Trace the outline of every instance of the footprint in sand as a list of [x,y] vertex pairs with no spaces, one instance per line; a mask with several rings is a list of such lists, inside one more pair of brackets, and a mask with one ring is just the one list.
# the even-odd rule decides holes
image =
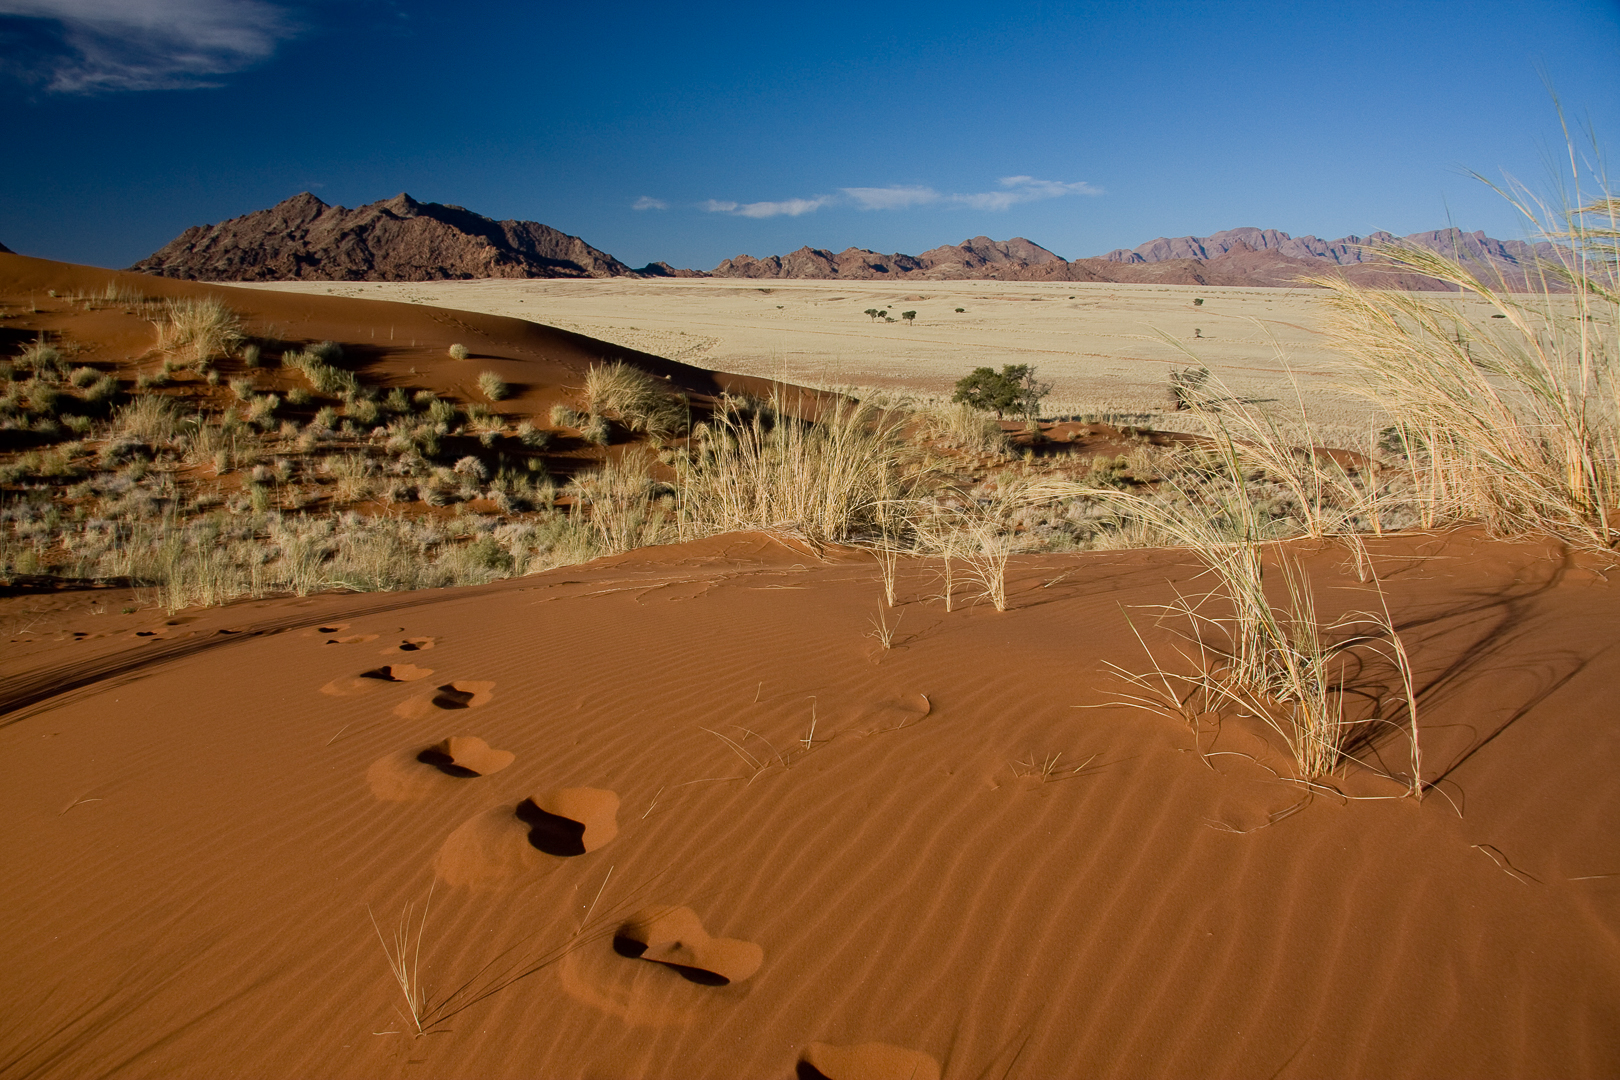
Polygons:
[[406,638],[394,646],[391,646],[383,650],[384,655],[396,652],[408,653],[432,649],[436,643],[436,639],[429,637]]
[[529,842],[540,851],[557,857],[572,857],[599,849],[614,839],[618,831],[616,816],[620,803],[617,794],[611,790],[592,788],[567,788],[536,794],[518,805],[516,816],[530,827]]
[[367,769],[367,780],[373,794],[379,800],[392,802],[413,800],[439,793],[447,793],[465,780],[498,772],[513,763],[515,756],[512,752],[491,748],[486,741],[475,736],[453,736],[428,748],[395,752],[377,760]]
[[875,1042],[846,1046],[812,1042],[801,1055],[796,1072],[797,1080],[940,1080],[941,1070],[938,1061],[926,1053],[888,1044]]
[[357,676],[336,679],[321,687],[321,693],[333,696],[352,696],[364,693],[389,683],[398,683],[419,681],[432,675],[433,670],[410,664],[385,665],[363,672]]
[[516,759],[512,752],[493,749],[482,739],[475,736],[452,736],[418,754],[416,761],[436,767],[447,775],[466,778],[488,775],[504,770]]
[[617,834],[618,795],[606,789],[570,788],[541,793],[523,801],[513,810],[510,805],[494,808],[464,822],[444,841],[435,858],[436,877],[452,886],[489,889],[510,878],[539,872],[559,864],[545,856],[561,859],[585,854],[610,842]]
[[480,707],[492,700],[495,683],[491,681],[456,680],[437,687],[430,693],[411,698],[394,708],[395,715],[407,718],[420,719],[436,715],[441,712]]
[[713,937],[705,930],[699,917],[688,907],[645,908],[621,926],[615,934],[612,947],[620,956],[664,964],[689,981],[705,985],[721,986],[746,980],[758,970],[763,960],[763,950],[755,943],[738,939]]

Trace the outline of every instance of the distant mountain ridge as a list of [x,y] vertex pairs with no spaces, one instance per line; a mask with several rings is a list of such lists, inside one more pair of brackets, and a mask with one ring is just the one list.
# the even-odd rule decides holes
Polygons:
[[681,276],[693,274],[656,263],[637,271],[577,238],[533,221],[496,221],[454,205],[418,202],[406,194],[352,209],[327,204],[307,191],[269,208],[213,225],[192,227],[130,270],[170,277],[200,280],[257,281],[294,279],[396,281],[485,278],[575,278]]
[[1449,254],[1503,273],[1510,282],[1522,281],[1535,257],[1552,255],[1552,245],[1496,240],[1480,232],[1437,230],[1399,238],[1387,232],[1330,241],[1249,227],[1223,231],[1208,237],[1159,238],[1133,249],[1117,249],[1105,255],[1069,261],[1022,237],[997,242],[981,236],[912,256],[901,254],[886,255],[853,247],[839,253],[805,247],[787,255],[758,258],[742,255],[723,261],[712,273],[715,277],[875,279],[976,279],[1297,287],[1310,277],[1336,271],[1361,284],[1418,291],[1444,290],[1449,287],[1433,279],[1392,268],[1378,260],[1373,248],[1380,243],[1404,242]]
[[1218,232],[1207,237],[1158,238],[1131,249],[1115,249],[1100,257],[1108,261],[1135,264],[1187,258],[1207,261],[1224,256],[1241,244],[1254,251],[1271,251],[1296,259],[1321,259],[1340,266],[1358,265],[1373,260],[1369,247],[1401,241],[1444,254],[1457,255],[1465,259],[1519,268],[1539,257],[1551,257],[1552,244],[1495,240],[1479,230],[1469,234],[1455,228],[1416,233],[1401,238],[1383,230],[1361,237],[1353,235],[1326,242],[1312,235],[1298,237],[1276,230],[1247,227]]
[[736,255],[710,271],[680,270],[658,261],[636,270],[579,238],[533,221],[493,220],[455,205],[419,202],[404,194],[353,209],[329,205],[306,191],[272,207],[217,224],[193,227],[130,269],[168,277],[223,281],[316,280],[404,281],[491,278],[707,277],[761,279],[1054,281],[1296,287],[1311,276],[1335,271],[1363,284],[1414,290],[1444,289],[1440,282],[1378,263],[1372,246],[1401,241],[1462,258],[1522,282],[1535,258],[1552,254],[1552,245],[1496,240],[1479,231],[1435,230],[1399,238],[1386,232],[1328,240],[1247,226],[1200,237],[1157,238],[1137,247],[1070,261],[1021,236],[999,242],[983,235],[913,255],[848,248],[838,253],[806,246],[784,255]]

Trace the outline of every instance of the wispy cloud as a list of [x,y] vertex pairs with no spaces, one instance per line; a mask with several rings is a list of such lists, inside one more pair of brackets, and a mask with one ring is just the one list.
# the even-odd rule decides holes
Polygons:
[[87,93],[191,88],[217,85],[213,78],[243,69],[270,57],[281,42],[295,35],[298,29],[282,8],[265,0],[0,0],[0,19],[8,17],[43,21],[51,44],[23,59],[13,55],[5,64],[27,80],[43,82],[48,90],[61,93]]
[[939,201],[943,197],[936,190],[923,186],[892,186],[882,188],[860,187],[842,188],[843,193],[850,198],[863,210],[882,210],[905,209],[915,205],[922,205]]
[[793,198],[781,201],[770,201],[741,204],[734,201],[708,200],[700,207],[709,212],[722,213],[751,218],[766,218],[778,216],[798,216],[812,212],[834,201],[832,196],[819,196],[812,199]]
[[951,196],[950,200],[976,209],[1003,211],[1017,204],[1076,194],[1085,195],[1101,195],[1103,190],[1082,181],[1069,183],[1042,180],[1029,176],[1020,175],[1002,178],[999,182],[1003,190],[997,191]]
[[1018,204],[1072,195],[1102,195],[1102,189],[1085,182],[1065,182],[1045,180],[1025,175],[1001,178],[999,191],[946,194],[926,185],[895,185],[884,187],[845,187],[838,196],[742,204],[732,201],[709,200],[701,206],[707,211],[759,218],[787,215],[796,216],[830,205],[851,204],[862,210],[901,210],[930,205],[952,205],[991,211],[1003,211]]
[[668,208],[668,202],[649,196],[643,195],[632,204],[632,209],[639,211],[654,210],[663,210]]

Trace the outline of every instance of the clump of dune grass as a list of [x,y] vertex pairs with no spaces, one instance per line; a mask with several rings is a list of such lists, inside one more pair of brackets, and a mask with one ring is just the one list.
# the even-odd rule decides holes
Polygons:
[[687,425],[688,412],[685,400],[672,392],[667,383],[638,368],[621,361],[595,365],[587,371],[584,400],[587,413],[614,416],[629,430],[644,432],[655,437],[664,437],[684,431]]
[[427,1009],[426,993],[421,982],[421,964],[420,955],[431,904],[432,892],[431,886],[420,917],[413,926],[414,904],[406,904],[398,923],[393,930],[391,941],[385,936],[373,913],[368,909],[376,934],[385,951],[391,973],[401,989],[414,1033],[419,1037],[425,1033],[424,1025]]
[[[1422,795],[1416,697],[1406,653],[1386,610],[1353,613],[1329,625],[1319,620],[1311,583],[1293,557],[1275,543],[1283,537],[1333,532],[1351,520],[1359,495],[1353,485],[1334,488],[1335,472],[1318,464],[1309,446],[1293,455],[1279,439],[1281,428],[1257,416],[1214,411],[1194,398],[1190,407],[1203,410],[1212,435],[1205,447],[1187,455],[1150,490],[1096,488],[1060,482],[1032,483],[1023,498],[1084,497],[1110,504],[1142,527],[1145,540],[1184,547],[1204,566],[1205,591],[1178,599],[1161,610],[1184,624],[1190,648],[1183,651],[1181,671],[1159,665],[1145,674],[1116,669],[1144,693],[1127,698],[1128,702],[1178,714],[1195,725],[1204,712],[1234,711],[1260,719],[1283,738],[1302,782],[1330,775],[1352,756],[1349,749],[1398,729],[1410,747],[1411,773],[1405,782],[1413,795]],[[1352,716],[1346,704],[1366,699],[1365,690],[1346,681],[1375,659],[1390,673],[1399,693],[1374,692],[1370,712]],[[1259,488],[1267,468],[1288,472],[1282,487],[1304,493],[1296,513],[1279,517],[1268,512]],[[1275,602],[1268,587],[1267,553],[1272,550],[1286,600]],[[1363,548],[1351,540],[1363,578],[1378,586]],[[1332,491],[1313,502],[1319,486]]]
[[167,301],[163,317],[157,323],[160,350],[172,354],[189,356],[190,363],[200,368],[212,359],[227,355],[244,340],[241,322],[236,313],[215,298],[190,299]]
[[694,429],[692,456],[677,460],[684,528],[696,533],[755,528],[788,528],[816,542],[841,541],[875,530],[886,508],[914,486],[905,466],[907,452],[900,435],[902,418],[844,398],[822,403],[817,420],[802,419],[781,397],[756,407],[734,398],[725,399],[710,421]]
[[502,400],[510,395],[510,387],[498,374],[492,371],[485,371],[479,375],[477,382],[481,392],[492,402]]
[[459,361],[467,360],[470,356],[470,352],[465,345],[458,343],[454,343],[448,347],[448,355],[453,359]]
[[638,547],[667,542],[676,538],[673,494],[650,478],[654,457],[645,447],[636,447],[600,468],[577,476],[570,485],[577,514],[588,510],[588,527],[596,536],[603,552],[619,552]]
[[918,410],[919,434],[944,446],[981,454],[1004,455],[1010,447],[1005,434],[994,417],[965,403],[936,405]]
[[123,433],[134,436],[148,443],[157,443],[173,436],[178,429],[180,421],[179,410],[170,399],[156,395],[147,394],[137,396],[127,405],[118,410],[114,416],[115,427]]
[[1499,534],[1546,531],[1580,546],[1612,551],[1617,541],[1615,509],[1620,499],[1620,248],[1620,201],[1610,193],[1605,177],[1584,175],[1572,146],[1569,185],[1553,205],[1514,185],[1501,191],[1540,237],[1546,254],[1521,282],[1488,265],[1403,244],[1382,245],[1378,251],[1389,265],[1438,279],[1489,306],[1490,318],[1468,319],[1458,306],[1420,294],[1374,289],[1327,277],[1316,282],[1330,291],[1333,342],[1364,374],[1363,393],[1393,417],[1402,441],[1418,450],[1411,466],[1428,522],[1475,519]]

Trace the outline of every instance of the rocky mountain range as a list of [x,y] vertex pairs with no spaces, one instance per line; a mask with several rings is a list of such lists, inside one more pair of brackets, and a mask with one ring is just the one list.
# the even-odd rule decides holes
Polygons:
[[1251,227],[1228,230],[1204,237],[1159,238],[1130,249],[1070,261],[1021,236],[999,242],[982,235],[913,255],[848,248],[840,252],[804,247],[784,255],[732,257],[710,271],[680,270],[658,261],[636,270],[580,239],[537,222],[489,219],[458,206],[418,202],[405,194],[354,209],[332,206],[306,191],[273,207],[214,225],[194,227],[131,269],[167,277],[244,281],[300,279],[395,281],[488,278],[712,277],[754,279],[941,280],[981,279],[1295,287],[1311,276],[1334,271],[1364,284],[1419,290],[1443,289],[1442,283],[1379,265],[1372,247],[1399,240],[1470,260],[1519,278],[1536,256],[1551,254],[1551,245],[1497,240],[1477,231],[1439,230],[1398,238],[1386,232],[1328,240]]
[[494,221],[458,206],[418,202],[406,194],[353,209],[331,206],[307,191],[266,209],[216,224],[189,228],[168,245],[129,269],[161,276],[202,280],[260,281],[298,279],[392,281],[486,278],[593,278],[623,276],[678,276],[684,273],[659,262],[637,271],[575,237],[534,221]]
[[1207,237],[1158,238],[1132,249],[1116,249],[1100,257],[1108,261],[1135,264],[1184,259],[1211,260],[1225,255],[1241,246],[1256,251],[1269,251],[1293,258],[1325,260],[1341,267],[1372,261],[1371,247],[1399,241],[1468,260],[1518,268],[1538,257],[1551,257],[1553,245],[1497,240],[1480,231],[1468,233],[1453,229],[1414,233],[1403,238],[1384,231],[1326,241],[1311,235],[1297,237],[1275,230],[1246,227],[1216,233]]

